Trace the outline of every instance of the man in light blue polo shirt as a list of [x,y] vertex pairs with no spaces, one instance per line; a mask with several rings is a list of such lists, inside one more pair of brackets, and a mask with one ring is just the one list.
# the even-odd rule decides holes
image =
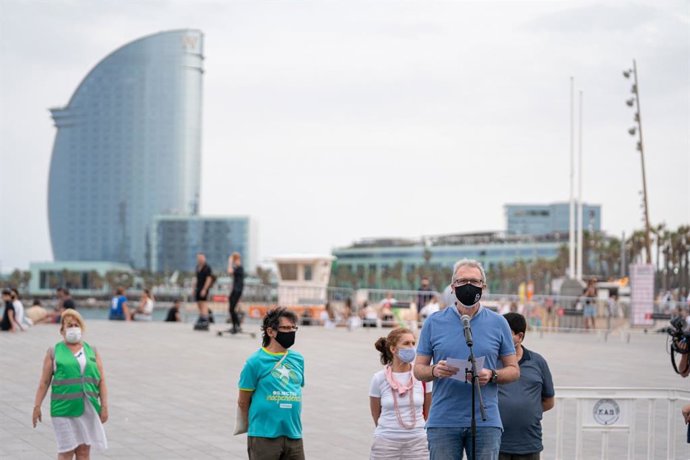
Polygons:
[[[481,292],[486,286],[486,277],[482,265],[474,260],[464,259],[457,262],[454,267],[451,289],[459,302],[429,317],[423,326],[418,343],[414,373],[417,378],[424,381],[435,380],[431,407],[426,427],[431,460],[461,460],[464,451],[471,460],[498,460],[502,429],[501,419],[498,408],[497,385],[512,382],[520,378],[511,331],[505,319],[496,313],[480,305]],[[472,452],[471,411],[472,384],[449,377],[466,371],[449,365],[446,359],[451,358],[467,360],[469,356],[469,349],[466,343],[461,319],[463,315],[470,316],[473,339],[473,350],[476,359],[484,358],[483,368],[479,372],[479,382],[487,416],[486,422],[481,420],[478,401],[476,405],[476,455]],[[499,359],[503,366],[500,370],[496,370]]]

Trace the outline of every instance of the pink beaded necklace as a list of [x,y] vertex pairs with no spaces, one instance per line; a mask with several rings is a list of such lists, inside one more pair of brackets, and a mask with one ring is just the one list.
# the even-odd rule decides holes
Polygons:
[[[416,425],[416,412],[414,404],[414,387],[416,380],[411,370],[410,373],[410,379],[407,384],[404,385],[399,383],[392,374],[392,369],[389,364],[385,369],[385,373],[386,379],[391,388],[391,392],[393,397],[395,414],[399,423],[403,428],[408,430],[413,429]],[[409,393],[410,411],[412,419],[412,423],[410,424],[405,423],[400,412],[398,402],[398,393],[403,398],[405,393]]]

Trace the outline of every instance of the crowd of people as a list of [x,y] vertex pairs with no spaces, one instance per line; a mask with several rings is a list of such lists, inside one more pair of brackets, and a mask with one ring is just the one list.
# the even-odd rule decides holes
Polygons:
[[[40,324],[60,324],[63,315],[70,311],[76,311],[77,306],[68,288],[57,288],[55,294],[55,300],[51,309],[45,307],[40,299],[33,300],[31,307],[25,308],[17,289],[2,289],[3,310],[0,322],[0,331],[15,332],[26,332],[30,327]],[[122,287],[117,287],[114,291],[108,312],[108,319],[122,321],[153,321],[154,298],[149,289],[144,289],[141,293],[138,306],[131,308],[126,294],[126,290]],[[180,299],[175,299],[168,310],[164,322],[181,322],[180,305]]]
[[[369,393],[371,415],[375,426],[370,453],[371,460],[397,459],[426,460],[484,459],[503,460],[538,459],[542,450],[541,420],[543,412],[554,408],[554,387],[548,365],[541,355],[522,346],[526,331],[526,319],[518,313],[509,313],[504,317],[481,305],[482,290],[486,287],[486,276],[480,263],[463,259],[456,264],[451,285],[456,301],[453,306],[429,315],[417,340],[414,332],[406,328],[395,328],[385,337],[378,338],[374,345],[383,368],[372,376]],[[292,349],[298,329],[298,316],[284,308],[275,308],[264,317],[262,347],[248,358],[240,374],[236,434],[247,433],[248,456],[250,460],[304,459],[301,416],[305,364],[303,356]],[[483,364],[474,376],[455,365],[469,355],[471,345]],[[471,420],[478,417],[479,409],[470,404],[472,393],[479,394],[476,384],[480,386],[487,417],[477,420],[473,431]],[[464,320],[471,324],[473,343],[462,334]]]
[[[555,407],[554,383],[547,361],[538,353],[523,346],[529,320],[512,305],[506,313],[485,307],[482,298],[488,282],[480,262],[464,259],[455,264],[450,285],[453,301],[440,298],[423,279],[416,301],[407,306],[415,327],[394,326],[386,337],[378,337],[374,343],[382,368],[373,375],[369,386],[369,406],[374,425],[370,456],[372,460],[398,459],[421,460],[491,459],[496,460],[538,460],[543,449],[541,421],[544,412]],[[89,458],[91,448],[106,449],[107,441],[103,425],[108,419],[108,392],[101,358],[96,348],[83,340],[86,325],[67,289],[57,289],[55,309],[49,312],[39,304],[25,310],[16,290],[2,290],[5,307],[1,323],[2,330],[20,331],[40,322],[58,324],[62,340],[46,351],[33,409],[33,426],[42,421],[42,402],[51,389],[50,412],[58,447],[58,459]],[[305,459],[301,417],[305,359],[294,348],[301,319],[288,308],[275,307],[262,318],[262,346],[245,361],[238,383],[238,404],[235,434],[247,433],[247,449],[249,460]],[[136,307],[130,307],[124,288],[115,288],[108,319],[120,321],[151,321],[155,298],[145,289]],[[347,301],[343,310],[345,318],[356,318],[362,326],[401,319],[392,311],[400,305],[390,292],[376,307],[365,304],[356,313]],[[202,254],[198,254],[195,292],[199,313],[197,325],[211,320],[206,301],[214,277]],[[244,274],[239,254],[230,255],[227,272],[235,278],[228,307],[233,334],[242,331],[237,306],[241,297]],[[166,321],[180,321],[180,303],[176,300],[167,314]],[[682,376],[690,374],[686,353],[681,362]],[[334,309],[327,307],[325,321],[336,321]],[[686,424],[690,419],[690,405],[682,409]],[[594,298],[590,282],[583,295]],[[417,336],[417,318],[423,321]],[[477,358],[476,369],[471,362],[472,356]]]

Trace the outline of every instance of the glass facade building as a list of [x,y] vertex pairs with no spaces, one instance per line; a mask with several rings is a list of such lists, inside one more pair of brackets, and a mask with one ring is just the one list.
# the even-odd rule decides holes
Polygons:
[[[544,205],[534,204],[508,204],[504,206],[508,233],[512,235],[537,235],[562,234],[569,235],[569,203],[553,203]],[[596,232],[601,232],[601,205],[589,205],[583,203],[583,231]],[[575,223],[577,227],[577,207],[576,205]]]
[[[371,280],[370,287],[380,286],[381,275],[399,265],[404,274],[412,272],[417,268],[424,266],[426,257],[430,266],[452,270],[453,265],[459,260],[465,258],[478,260],[489,272],[500,265],[507,266],[519,261],[534,261],[538,259],[556,259],[560,249],[568,241],[552,237],[510,236],[498,232],[477,234],[445,235],[414,240],[376,240],[355,242],[351,247],[333,249],[332,253],[337,259],[336,265],[357,274],[363,280]],[[414,289],[418,280],[406,288]]]
[[239,252],[242,257],[242,264],[248,272],[257,262],[257,230],[255,222],[248,217],[213,217],[191,216],[157,216],[154,220],[150,239],[152,243],[151,264],[152,270],[158,272],[192,272],[196,264],[196,253],[204,252],[208,263],[215,274],[224,274],[227,268],[228,258],[232,252]]
[[50,109],[57,131],[53,149],[49,179],[48,210],[51,240],[55,261],[106,261],[124,263],[143,269],[150,258],[150,242],[148,238],[154,215],[175,213],[196,214],[199,206],[203,51],[203,34],[197,30],[176,30],[159,33],[136,40],[114,51],[95,66],[78,86],[66,107]]

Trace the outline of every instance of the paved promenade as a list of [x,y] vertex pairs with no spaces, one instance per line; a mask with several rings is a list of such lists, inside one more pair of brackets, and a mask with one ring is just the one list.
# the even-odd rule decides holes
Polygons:
[[[194,332],[190,324],[109,322],[92,320],[87,323],[85,339],[99,350],[103,359],[110,392],[110,419],[106,425],[110,448],[104,453],[95,453],[92,458],[246,458],[246,436],[232,436],[239,373],[245,358],[259,347],[260,339],[247,336],[217,337],[214,333]],[[374,426],[369,413],[368,391],[371,375],[380,368],[374,340],[389,330],[328,330],[318,327],[299,329],[295,349],[304,354],[306,365],[303,414],[305,448],[309,459],[346,460],[367,458]],[[665,347],[665,335],[634,333],[629,343],[614,335],[606,342],[595,334],[528,334],[525,345],[545,356],[551,367],[556,386],[594,386],[690,388],[690,379],[684,381],[673,373]],[[59,339],[57,326],[42,325],[20,334],[0,333],[0,458],[25,459],[55,459],[55,441],[49,415],[49,396],[43,404],[44,422],[35,429],[31,428],[31,412],[42,361],[47,348]],[[554,411],[545,417],[545,458],[553,458],[555,446]],[[679,459],[690,457],[687,444],[677,442]],[[646,436],[639,436],[640,453],[645,453]],[[685,433],[679,411],[673,422]],[[568,433],[566,446],[572,446],[574,435]],[[601,441],[591,441],[588,448],[598,448]],[[258,325],[249,325],[250,329],[258,331]]]

